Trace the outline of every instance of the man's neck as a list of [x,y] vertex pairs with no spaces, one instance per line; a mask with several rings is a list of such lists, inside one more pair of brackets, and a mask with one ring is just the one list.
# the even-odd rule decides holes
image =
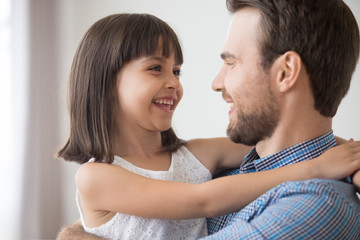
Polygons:
[[308,116],[303,119],[299,119],[291,121],[287,121],[279,122],[278,126],[275,130],[271,137],[265,139],[261,141],[256,144],[256,150],[258,154],[261,158],[267,156],[274,154],[278,152],[287,148],[295,145],[312,139],[324,135],[332,130],[332,118],[328,118],[322,117],[317,116],[316,120],[313,118]]

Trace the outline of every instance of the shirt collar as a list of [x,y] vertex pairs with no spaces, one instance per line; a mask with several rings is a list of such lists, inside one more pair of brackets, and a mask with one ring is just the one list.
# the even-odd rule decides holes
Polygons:
[[336,141],[332,131],[331,132],[316,138],[298,144],[271,155],[261,158],[260,159],[258,155],[255,148],[245,156],[243,163],[240,168],[240,171],[249,171],[249,168],[253,168],[253,171],[261,171],[273,169],[280,167],[311,159],[316,158],[328,149],[332,147],[336,146]]

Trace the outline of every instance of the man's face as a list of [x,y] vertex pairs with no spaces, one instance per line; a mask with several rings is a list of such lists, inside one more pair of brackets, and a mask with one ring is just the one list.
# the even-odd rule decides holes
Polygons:
[[227,131],[229,137],[233,142],[249,145],[255,145],[260,141],[272,135],[277,125],[279,118],[279,104],[271,88],[271,78],[268,71],[264,71],[260,64],[261,60],[258,45],[258,37],[260,26],[260,12],[254,8],[247,7],[236,12],[230,27],[227,39],[221,55],[224,64],[217,76],[213,82],[212,88],[217,91],[222,91],[224,100],[230,104],[229,118],[230,122]]

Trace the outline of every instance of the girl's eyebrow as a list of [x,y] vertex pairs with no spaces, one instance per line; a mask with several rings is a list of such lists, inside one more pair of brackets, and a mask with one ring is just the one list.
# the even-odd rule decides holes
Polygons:
[[[141,63],[145,63],[151,61],[155,61],[153,60],[157,61],[161,61],[159,62],[164,63],[166,60],[166,58],[164,57],[150,56],[152,57],[149,57],[143,60]],[[175,63],[174,67],[175,66],[180,66],[183,64]]]
[[162,62],[166,60],[162,57],[159,57],[154,56],[147,58],[141,62],[146,62],[154,60],[161,61]]

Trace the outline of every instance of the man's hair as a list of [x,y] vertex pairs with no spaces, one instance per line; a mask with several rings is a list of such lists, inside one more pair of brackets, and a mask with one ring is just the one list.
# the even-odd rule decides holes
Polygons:
[[[56,156],[72,161],[83,163],[94,157],[98,161],[104,161],[111,164],[114,158],[112,142],[115,131],[114,111],[118,105],[116,83],[116,75],[124,65],[132,60],[142,56],[153,55],[160,51],[166,59],[174,52],[176,64],[182,64],[183,58],[181,47],[176,35],[169,25],[157,17],[147,14],[114,14],[99,20],[91,26],[82,39],[75,54],[70,72],[68,97],[70,118],[70,136],[64,147],[58,152]],[[161,133],[162,143],[165,150],[175,151],[183,144],[171,128]]]
[[261,53],[262,65],[265,70],[270,68],[276,58],[288,51],[294,51],[299,54],[305,66],[309,76],[315,102],[315,107],[323,116],[330,117],[334,116],[341,101],[346,94],[350,86],[352,75],[355,70],[359,55],[359,29],[355,18],[348,6],[342,0],[227,0],[227,7],[230,12],[234,13],[244,7],[249,6],[257,8],[261,13],[259,48]]

